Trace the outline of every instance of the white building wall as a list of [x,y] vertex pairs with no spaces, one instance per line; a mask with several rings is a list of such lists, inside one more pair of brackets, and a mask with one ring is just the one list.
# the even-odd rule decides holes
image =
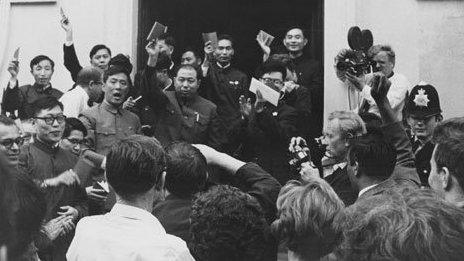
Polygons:
[[20,58],[20,72],[18,77],[20,84],[33,83],[33,78],[30,72],[29,63],[32,58],[39,54],[46,54],[55,61],[55,72],[52,79],[52,84],[56,88],[66,92],[73,84],[69,73],[63,65],[63,53],[62,48],[65,38],[65,33],[60,24],[61,17],[59,10],[60,4],[73,25],[75,48],[82,67],[89,65],[89,51],[94,45],[102,43],[110,47],[113,54],[122,53],[135,57],[135,50],[137,34],[137,0],[62,0],[57,2],[12,4],[10,5],[8,26],[0,28],[7,31],[8,39],[0,40],[5,42],[4,49],[0,51],[0,74],[0,80],[1,88],[5,88],[9,77],[7,70],[8,64],[16,47],[21,47]]
[[390,44],[396,52],[396,71],[405,75],[413,85],[422,80],[426,81],[435,86],[439,93],[445,118],[457,116],[464,116],[464,91],[463,87],[464,79],[464,33],[464,1],[395,0],[325,0],[325,77],[325,116],[333,110],[348,109],[346,89],[336,78],[333,67],[333,59],[339,49],[348,47],[346,38],[348,28],[356,24],[363,29],[370,29],[374,36],[374,43]]

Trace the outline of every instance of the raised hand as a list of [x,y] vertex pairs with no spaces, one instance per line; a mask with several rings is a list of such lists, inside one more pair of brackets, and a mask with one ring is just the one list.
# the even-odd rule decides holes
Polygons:
[[156,42],[155,41],[151,41],[146,45],[145,49],[148,55],[151,56],[158,56],[161,50],[161,46],[156,44]]
[[13,60],[8,64],[8,68],[7,69],[10,74],[12,79],[16,79],[19,72],[19,62],[15,60]]
[[390,81],[384,74],[380,73],[375,73],[373,76],[371,83],[371,95],[376,102],[381,101],[385,101],[383,100],[387,99],[387,94],[391,86],[391,82]]
[[255,107],[256,112],[260,113],[261,112],[264,110],[264,106],[266,102],[266,101],[263,97],[260,91],[258,90],[256,90],[256,99],[254,107]]
[[244,119],[248,118],[250,114],[252,109],[252,105],[251,100],[250,98],[246,99],[244,95],[241,95],[239,98],[240,113],[241,113],[243,119]]
[[211,41],[207,41],[204,46],[205,59],[207,59],[211,61],[213,57],[214,50],[214,46],[213,46]]
[[258,43],[264,54],[263,58],[264,62],[270,55],[271,51],[270,47],[266,45],[264,39],[263,40],[258,33],[256,40]]
[[296,151],[300,151],[303,147],[307,147],[307,144],[304,138],[300,137],[292,137],[289,146],[289,150],[290,152],[295,153]]

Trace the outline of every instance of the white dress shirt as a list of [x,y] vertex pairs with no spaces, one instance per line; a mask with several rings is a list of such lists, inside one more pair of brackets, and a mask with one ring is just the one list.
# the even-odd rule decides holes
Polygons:
[[110,212],[104,215],[91,216],[82,218],[77,225],[75,235],[66,255],[68,261],[75,261],[80,260],[91,261],[95,260],[104,261],[109,260],[116,261],[120,260],[123,261],[168,260],[194,260],[189,251],[185,242],[181,239],[172,235],[167,234],[165,230],[155,216],[143,209],[117,203]]
[[77,85],[74,89],[67,92],[63,94],[59,100],[63,105],[63,113],[67,118],[72,117],[77,118],[82,111],[89,108],[88,103],[89,97],[87,93],[81,86]]
[[[395,73],[390,79],[391,85],[389,90],[387,94],[387,97],[394,112],[396,120],[401,121],[402,119],[402,111],[405,104],[405,100],[407,91],[411,87],[409,82],[405,76],[401,74]],[[369,112],[374,113],[380,116],[380,113],[376,104],[370,93],[371,91],[371,86],[365,85],[360,94],[361,100],[359,106],[362,106],[365,100],[369,105]]]

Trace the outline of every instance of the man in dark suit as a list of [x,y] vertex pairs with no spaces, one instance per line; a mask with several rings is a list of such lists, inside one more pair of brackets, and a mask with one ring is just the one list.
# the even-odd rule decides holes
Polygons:
[[208,100],[203,98],[198,95],[198,90],[200,82],[198,78],[200,74],[198,69],[190,65],[182,65],[177,68],[173,91],[160,89],[158,81],[156,77],[149,77],[155,73],[155,69],[159,45],[148,45],[146,49],[149,55],[147,67],[142,73],[142,85],[141,96],[147,101],[154,116],[154,122],[150,127],[156,138],[165,146],[174,141],[185,141],[191,143],[197,143],[206,144],[216,149],[220,149],[224,143],[224,134],[222,124],[218,117],[217,108],[215,104]]
[[259,165],[272,174],[281,184],[285,184],[288,180],[292,179],[290,167],[288,163],[289,158],[286,149],[290,138],[298,134],[297,125],[299,119],[299,115],[296,109],[288,105],[284,102],[282,93],[284,86],[283,81],[286,76],[286,69],[282,63],[274,61],[270,61],[264,63],[259,70],[260,80],[265,84],[281,94],[279,103],[275,106],[263,99],[258,89],[256,102],[252,105],[249,99],[246,103],[243,95],[240,100],[241,111],[244,122],[244,136],[247,136],[248,141],[244,146],[244,151],[251,153]]

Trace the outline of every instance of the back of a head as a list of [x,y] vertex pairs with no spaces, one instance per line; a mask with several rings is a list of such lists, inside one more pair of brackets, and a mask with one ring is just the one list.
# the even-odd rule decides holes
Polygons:
[[88,66],[81,69],[78,74],[76,80],[76,84],[82,86],[87,86],[89,85],[91,81],[96,82],[100,82],[102,78],[102,71],[92,66]]
[[448,139],[460,139],[464,140],[464,117],[457,117],[449,119],[448,119],[438,124],[434,130],[433,135],[432,141],[436,144],[438,144]]
[[384,180],[390,177],[396,165],[396,150],[394,146],[386,140],[380,131],[375,131],[371,130],[371,132],[356,138],[350,140],[350,144],[348,154],[348,162],[352,167],[356,162],[358,165],[358,171],[364,175],[380,181]]
[[436,168],[439,170],[446,168],[448,169],[450,175],[454,177],[458,182],[461,193],[464,193],[464,139],[462,138],[451,137],[446,139],[442,139],[437,145],[432,160],[434,160],[436,164]]
[[108,65],[111,66],[111,65],[118,66],[119,66],[125,69],[128,73],[129,75],[132,71],[133,67],[128,56],[121,53],[111,58],[111,59]]
[[162,178],[165,167],[165,153],[160,143],[155,138],[138,135],[133,135],[114,144],[111,148],[107,155],[106,170],[106,174],[108,182],[118,195],[122,198],[130,201],[139,195],[147,192],[155,186],[156,190],[161,190],[163,185]]
[[206,159],[198,149],[188,143],[182,142],[172,144],[166,148],[166,154],[167,162],[165,184],[165,188],[172,194],[182,198],[189,197],[198,192],[202,191],[206,188],[207,176],[207,164]]
[[271,229],[275,236],[285,243],[286,247],[299,257],[302,260],[315,260],[330,253],[335,246],[337,236],[334,231],[332,225],[333,219],[344,207],[343,203],[328,183],[319,178],[313,178],[302,182],[293,180],[288,182],[281,190],[277,199],[278,219],[271,224]]
[[464,253],[464,210],[456,207],[446,202],[435,193],[430,190],[407,189],[402,191],[392,191],[387,194],[377,195],[362,201],[342,211],[334,221],[335,228],[342,233],[341,242],[334,252],[340,260],[346,260],[462,260]]
[[196,260],[208,261],[211,260],[262,260],[266,246],[265,233],[266,221],[262,210],[257,200],[236,188],[225,185],[211,187],[208,191],[199,194],[193,202],[191,218],[189,249]]
[[334,120],[338,121],[338,128],[342,137],[347,138],[352,138],[360,136],[367,132],[366,125],[360,116],[356,113],[349,111],[335,111],[330,113],[328,117],[329,122]]

